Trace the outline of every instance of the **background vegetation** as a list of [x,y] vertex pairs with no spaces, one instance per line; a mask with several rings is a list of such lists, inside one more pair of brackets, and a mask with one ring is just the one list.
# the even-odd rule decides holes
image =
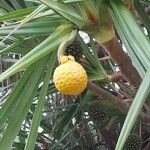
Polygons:
[[[150,44],[149,40],[150,34],[150,4],[149,0],[52,0],[1,0],[0,3],[0,92],[0,149],[5,150],[12,149],[23,150],[41,149],[56,150],[99,150],[113,150],[132,149],[139,149],[150,150],[150,104],[149,100],[150,86]],[[76,57],[76,61],[83,65],[87,72],[89,80],[86,90],[78,96],[71,96],[63,95],[57,91],[53,83],[52,78],[54,69],[59,65],[57,59],[57,51],[62,42],[67,41],[74,30],[78,31],[74,38],[75,44],[67,44],[61,48],[66,54],[70,53]],[[129,140],[130,135],[135,135],[135,142],[133,139]],[[140,147],[132,147],[135,144]],[[67,49],[72,50],[68,52]]]

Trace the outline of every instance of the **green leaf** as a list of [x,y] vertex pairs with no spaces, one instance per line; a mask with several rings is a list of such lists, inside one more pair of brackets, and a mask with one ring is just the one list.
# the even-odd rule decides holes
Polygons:
[[150,67],[146,74],[142,82],[138,91],[134,100],[135,101],[133,101],[124,123],[116,146],[116,150],[121,150],[123,147],[126,141],[126,140],[130,133],[138,117],[145,102],[150,92]]
[[[44,21],[40,20],[37,22],[30,22],[23,25],[18,29],[11,34],[12,35],[30,35],[43,34],[41,35],[49,34],[55,30],[60,24],[62,20],[56,20],[50,21],[52,20]],[[13,29],[18,27],[19,24],[14,24],[16,25],[12,24],[12,25],[10,24],[9,26],[5,26],[0,28],[0,34],[1,36],[6,35],[8,35]]]
[[8,20],[15,19],[15,20],[20,18],[26,15],[28,15],[34,10],[36,10],[34,9],[38,7],[30,7],[28,8],[20,9],[13,11],[10,12],[0,16],[0,21],[4,21]]
[[0,8],[2,8],[8,11],[13,11],[15,9],[13,7],[8,4],[5,0],[1,0],[0,4]]
[[85,56],[88,60],[91,63],[89,64],[83,64],[83,65],[86,70],[88,74],[89,79],[93,81],[96,80],[109,79],[110,76],[107,74],[102,65],[98,57],[96,47],[94,45],[90,48],[84,43],[83,39],[79,36],[77,36],[77,38],[80,42],[83,49],[83,52]]
[[24,69],[41,58],[53,51],[57,49],[57,48],[60,44],[66,37],[68,33],[72,30],[72,25],[62,25],[52,34],[45,40],[31,51],[27,54],[21,59],[18,61],[12,66],[10,68],[0,75],[0,82],[12,75]]
[[132,60],[140,74],[143,79],[143,81],[130,108],[125,121],[117,143],[116,150],[120,150],[122,149],[129,134],[134,125],[135,121],[137,120],[138,116],[140,113],[146,99],[150,92],[150,81],[148,76],[150,75],[150,67],[149,69],[150,63],[150,59],[149,55],[150,51],[150,43],[147,38],[146,36],[136,22],[131,13],[120,1],[114,0],[115,1],[111,1],[111,9],[110,11],[114,22],[118,32],[122,41],[125,45],[130,56]]
[[38,88],[39,84],[41,80],[41,76],[43,75],[44,67],[47,60],[47,59],[44,58],[39,62],[33,65],[34,66],[34,70],[32,73],[32,74],[28,80],[28,81],[24,88],[22,89],[20,94],[15,98],[19,99],[18,103],[16,104],[16,108],[13,112],[13,113],[8,122],[8,124],[0,142],[1,149],[2,149],[6,150],[11,149],[11,145],[12,145],[19,131],[23,121],[27,113],[28,112],[31,105],[36,92]]
[[122,29],[122,28],[119,22],[118,23],[118,19],[112,12],[112,16],[115,23],[115,26],[120,37],[123,43],[128,51],[130,57],[132,58],[133,64],[135,66],[139,73],[141,77],[144,77],[146,70],[144,66],[143,67],[141,60],[140,62],[136,54],[133,49],[131,44],[128,42],[130,42],[127,38],[123,30]]
[[29,15],[24,19],[22,20],[20,24],[11,31],[0,43],[1,46],[1,43],[5,41],[7,39],[18,29],[24,24],[32,19],[38,14],[45,9],[45,6],[43,5],[41,5],[36,9]]
[[17,0],[17,1],[22,8],[25,8],[26,6],[25,2],[26,4],[25,0]]
[[1,129],[8,118],[12,112],[14,110],[15,110],[17,102],[18,104],[19,99],[17,98],[20,94],[24,88],[26,84],[34,69],[34,66],[32,66],[26,70],[16,86],[12,92],[9,96],[5,103],[3,105],[1,109],[0,110],[0,129]]
[[[66,114],[65,113],[58,125],[56,129],[56,131],[54,135],[54,136],[56,139],[60,139],[62,135],[65,131],[65,130],[69,124],[72,119],[76,114],[80,108],[81,107],[79,107],[81,105],[82,105],[87,102],[87,101],[93,97],[93,94],[89,91],[85,92],[87,93],[82,97],[82,100],[81,97],[78,98],[75,103],[78,103],[79,102],[79,105],[78,107],[78,105],[73,105]],[[79,101],[80,100],[80,103]]]
[[6,47],[2,50],[1,49],[0,54],[4,54],[10,52],[15,52],[23,55],[27,53],[28,52],[29,52],[28,48],[26,46],[23,50],[23,46],[24,44],[27,45],[29,44],[27,43],[31,41],[33,45],[34,42],[32,41],[35,40],[36,36],[31,36],[23,39],[16,40],[13,44],[12,44]]
[[85,23],[85,21],[80,15],[79,16],[77,11],[76,13],[73,9],[69,8],[70,7],[66,5],[58,2],[45,0],[38,0],[40,1],[44,4],[58,13],[63,16],[67,19],[69,20],[81,28],[84,27]]
[[[54,136],[56,139],[60,139],[63,133],[72,119],[74,116],[77,109],[78,105],[74,105],[69,109],[70,110],[66,112],[68,113],[65,113],[61,119],[61,120],[56,128],[56,131],[54,132]],[[79,100],[78,98],[78,101],[74,102],[77,103],[78,103]]]
[[35,144],[38,131],[38,126],[39,126],[42,114],[42,111],[44,106],[45,100],[45,95],[46,97],[49,82],[52,76],[53,68],[55,64],[56,60],[56,52],[53,52],[50,57],[49,59],[50,59],[49,63],[47,64],[49,65],[47,71],[47,72],[44,79],[43,86],[42,86],[40,94],[38,99],[38,103],[35,111],[33,116],[31,128],[28,136],[27,141],[25,148],[25,150],[30,150],[34,149]]
[[58,139],[58,142],[51,147],[51,150],[56,149],[56,148],[62,141],[64,139],[73,131],[73,129],[68,132],[67,132],[68,133],[62,136],[62,134],[66,133],[66,131],[69,124],[72,120],[72,119],[77,113],[81,108],[80,106],[82,106],[93,98],[93,94],[89,91],[88,90],[84,96],[83,96],[81,101],[80,102],[78,107],[78,105],[73,105],[69,110],[62,118],[62,119],[59,123],[56,129],[56,131],[54,135],[55,139]]
[[[117,1],[112,1],[111,3],[112,9],[111,13],[116,27],[118,27],[120,36],[125,44],[129,43],[128,44],[127,47],[131,46],[129,47],[132,47],[126,50],[129,52],[129,53],[133,61],[135,60],[136,64],[139,64],[139,67],[137,68],[140,74],[140,70],[144,70],[143,71],[148,69],[150,64],[150,55],[149,57],[150,49],[150,43],[147,38],[146,36],[138,25],[131,13],[121,2]],[[145,76],[140,76],[143,77]]]

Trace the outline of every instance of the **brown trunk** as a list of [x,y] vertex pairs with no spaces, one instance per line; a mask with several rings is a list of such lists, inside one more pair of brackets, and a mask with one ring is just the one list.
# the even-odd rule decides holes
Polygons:
[[114,39],[108,42],[103,44],[104,46],[110,54],[112,58],[118,65],[119,66],[122,73],[132,86],[136,89],[138,89],[138,86],[139,88],[141,82],[141,78],[138,72],[134,66],[133,65],[131,60],[125,52],[123,51],[122,46],[119,42],[117,38],[114,38]]
[[[114,96],[114,95],[107,91],[106,91],[94,83],[92,82],[88,82],[87,89],[91,91],[92,92],[94,92],[92,93],[100,98],[100,99],[105,100],[106,100],[118,108],[118,111],[119,109],[122,113],[127,114],[128,111],[130,107],[130,104],[125,101],[124,101],[118,97]],[[145,113],[141,112],[139,116],[140,118],[143,122],[148,123],[150,122],[150,118],[149,113]]]
[[97,96],[103,100],[105,100],[105,99],[111,103],[118,108],[121,112],[126,114],[127,113],[129,108],[124,101],[110,93],[111,92],[106,91],[97,85],[92,82],[88,82],[87,89],[88,89],[93,92],[93,94]]

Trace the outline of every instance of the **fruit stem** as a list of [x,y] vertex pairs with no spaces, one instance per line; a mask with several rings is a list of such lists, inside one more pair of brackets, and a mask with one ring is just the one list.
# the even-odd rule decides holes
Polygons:
[[78,32],[77,30],[73,30],[69,35],[66,40],[63,41],[60,45],[58,49],[58,54],[57,52],[58,57],[58,61],[60,62],[60,58],[64,55],[65,50],[68,45],[72,44],[75,39],[76,36]]

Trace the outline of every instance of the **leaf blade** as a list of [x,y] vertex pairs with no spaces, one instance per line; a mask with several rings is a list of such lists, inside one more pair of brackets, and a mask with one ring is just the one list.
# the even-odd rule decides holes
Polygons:
[[[45,63],[45,59],[44,59],[38,63],[34,66],[35,68],[26,85],[22,91],[22,92],[18,97],[18,99],[20,99],[16,107],[17,109],[14,110],[13,114],[9,120],[8,123],[7,127],[1,140],[0,143],[2,149],[11,149],[11,144],[12,146],[14,139],[15,141],[16,136],[18,133],[21,125],[32,103],[34,95],[38,88],[39,83],[41,79],[41,75],[43,74],[43,67]],[[28,93],[27,95],[25,94]]]
[[136,118],[137,120],[139,114],[140,114],[142,108],[147,97],[150,92],[150,78],[149,80],[150,74],[150,69],[149,69],[146,74],[138,91],[135,98],[130,107],[130,109],[128,113],[123,126],[121,132],[116,146],[116,150],[122,149],[129,134],[136,121]]
[[34,147],[36,140],[38,129],[38,127],[40,123],[42,112],[44,106],[45,100],[45,96],[47,92],[48,86],[48,84],[52,76],[53,69],[56,59],[56,52],[53,52],[53,53],[50,58],[51,62],[50,61],[49,69],[48,69],[44,79],[44,81],[39,97],[38,103],[35,111],[33,117],[31,128],[28,136],[27,141],[25,148],[25,150],[34,149]]

